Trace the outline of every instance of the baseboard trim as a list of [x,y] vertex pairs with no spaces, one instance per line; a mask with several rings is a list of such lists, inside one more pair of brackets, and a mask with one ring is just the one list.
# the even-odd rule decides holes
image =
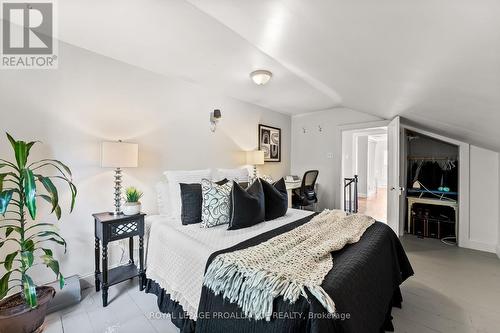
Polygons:
[[460,247],[486,252],[492,253],[496,253],[498,255],[500,247],[500,244],[498,247],[497,244],[490,244],[471,240],[467,240],[461,243]]
[[[79,277],[81,286],[81,290],[83,290],[89,288],[94,288],[95,286],[95,273],[87,273],[89,274],[81,275]],[[120,264],[115,264],[117,265],[112,265],[108,267],[108,270],[120,266]]]

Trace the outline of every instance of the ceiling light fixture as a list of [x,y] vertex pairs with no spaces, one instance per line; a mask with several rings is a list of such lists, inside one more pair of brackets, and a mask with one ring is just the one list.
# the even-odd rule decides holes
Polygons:
[[257,70],[250,73],[250,76],[254,83],[258,85],[264,85],[268,83],[272,76],[272,72],[271,72],[267,70]]

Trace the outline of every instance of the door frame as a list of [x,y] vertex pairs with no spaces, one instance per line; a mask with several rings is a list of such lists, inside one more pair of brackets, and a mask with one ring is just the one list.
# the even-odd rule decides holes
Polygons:
[[[401,118],[400,130],[408,130],[413,131],[433,138],[442,141],[458,146],[459,150],[459,192],[458,201],[459,207],[457,245],[460,247],[471,248],[475,248],[474,242],[470,240],[470,144],[465,142],[441,135],[433,132],[429,130],[405,123],[405,119]],[[340,195],[336,196],[335,206],[341,209],[343,200],[343,175],[342,168],[343,166],[342,135],[344,131],[381,127],[387,127],[392,120],[382,120],[378,121],[349,124],[338,126],[337,141],[337,150],[341,156],[337,162],[337,168],[339,171],[339,179],[340,177],[338,192]],[[400,145],[400,176],[401,182],[406,172],[406,158],[404,155],[404,145]],[[406,205],[406,200],[400,200],[400,230],[404,230],[404,219],[403,215],[406,209],[401,209],[401,206]],[[401,141],[405,137],[401,134]],[[406,184],[403,186],[406,192]]]
[[336,200],[335,205],[338,209],[342,209],[343,197],[343,150],[342,146],[343,136],[343,132],[355,130],[360,130],[381,127],[387,127],[391,121],[389,120],[382,120],[378,121],[366,122],[361,123],[357,123],[342,125],[338,126],[337,135],[337,150],[339,153],[340,158],[337,159],[337,170],[339,170],[339,186],[338,191],[339,195],[336,195]]
[[[470,239],[470,182],[470,144],[438,134],[428,130],[404,123],[404,118],[401,124],[401,130],[408,130],[448,143],[458,146],[459,152],[459,167],[458,206],[458,227],[457,244],[459,247],[474,248],[474,247]],[[406,175],[406,165],[407,161],[404,157],[404,151],[401,149],[401,160],[403,164],[401,167],[402,172]],[[406,210],[400,210],[400,214]]]

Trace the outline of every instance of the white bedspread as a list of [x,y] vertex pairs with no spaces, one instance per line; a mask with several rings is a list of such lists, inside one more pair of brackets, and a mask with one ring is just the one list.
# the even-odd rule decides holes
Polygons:
[[147,217],[146,222],[151,225],[147,253],[147,277],[155,281],[170,294],[172,299],[178,302],[192,319],[196,319],[198,307],[201,295],[205,266],[209,257],[213,252],[233,246],[245,240],[313,214],[309,211],[289,209],[285,216],[271,221],[264,222],[249,228],[227,231],[227,224],[210,228],[200,228],[198,224],[183,226],[180,220],[158,215]]

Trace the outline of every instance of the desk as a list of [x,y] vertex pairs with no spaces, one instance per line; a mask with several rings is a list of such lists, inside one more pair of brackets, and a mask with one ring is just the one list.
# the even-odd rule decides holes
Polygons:
[[301,187],[302,180],[297,180],[299,181],[291,182],[285,182],[286,187],[288,196],[288,207],[291,208],[292,206],[292,194],[293,190]]
[[407,228],[409,234],[411,230],[411,215],[412,207],[415,203],[433,205],[445,206],[452,207],[455,212],[455,236],[458,237],[457,233],[458,209],[458,202],[454,200],[449,200],[445,199],[445,200],[429,198],[407,197],[408,201],[408,215]]

